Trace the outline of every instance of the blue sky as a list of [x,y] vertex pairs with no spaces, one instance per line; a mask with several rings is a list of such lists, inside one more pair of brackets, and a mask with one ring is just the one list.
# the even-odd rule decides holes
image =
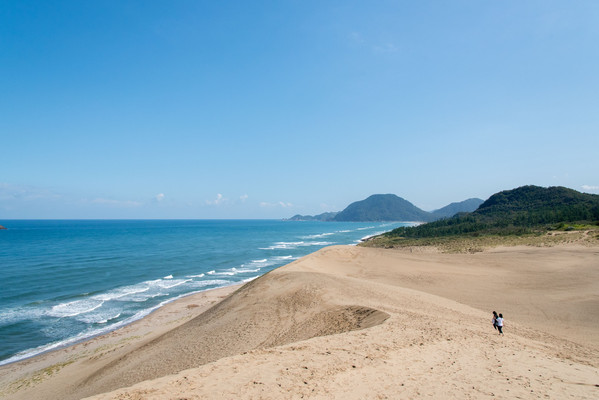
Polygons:
[[472,197],[487,198],[493,193],[523,185],[562,186],[599,194],[599,2],[593,1],[272,1],[0,1],[0,219],[19,218],[277,218],[339,210],[374,193],[395,193],[427,211]]

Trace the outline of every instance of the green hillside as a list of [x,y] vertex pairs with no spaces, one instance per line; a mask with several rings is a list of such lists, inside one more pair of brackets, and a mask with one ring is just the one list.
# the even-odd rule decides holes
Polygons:
[[334,217],[333,221],[419,221],[423,222],[428,221],[432,221],[439,218],[432,214],[422,210],[406,200],[393,194],[377,194],[371,196],[364,200],[355,202],[350,205]]
[[431,212],[439,218],[444,218],[451,217],[458,213],[463,212],[471,212],[476,210],[484,201],[480,199],[476,198],[472,198],[459,202],[455,202],[437,210]]
[[471,213],[462,213],[453,217],[409,228],[405,227],[396,229],[384,235],[388,238],[425,238],[458,235],[470,235],[493,234],[503,235],[529,233],[544,228],[566,224],[585,223],[597,224],[599,220],[599,195],[581,193],[574,190],[562,187],[552,187],[546,188],[535,186],[524,186],[519,188],[500,192],[492,196]]

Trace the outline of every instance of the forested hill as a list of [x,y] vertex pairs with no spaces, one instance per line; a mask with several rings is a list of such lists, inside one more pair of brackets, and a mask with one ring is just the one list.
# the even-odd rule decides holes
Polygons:
[[431,213],[435,214],[438,218],[436,219],[451,217],[458,213],[463,212],[470,212],[476,210],[484,201],[480,199],[476,198],[472,198],[459,202],[452,203],[440,209],[436,210]]
[[393,194],[377,194],[371,196],[364,200],[352,203],[341,212],[329,212],[313,216],[309,215],[296,215],[288,219],[294,221],[349,221],[353,222],[376,221],[407,221],[428,222],[452,216],[459,212],[467,212],[474,211],[484,201],[476,198],[466,200],[461,202],[452,203],[438,210],[431,212],[424,211],[406,200]]
[[599,220],[599,195],[587,194],[563,187],[553,187],[545,188],[537,186],[524,186],[516,189],[504,191],[495,194],[483,203],[473,214],[492,219],[505,219],[517,225],[529,225],[562,222]]
[[420,222],[432,221],[439,218],[428,212],[422,210],[406,200],[393,194],[377,194],[371,196],[364,200],[355,202],[351,204],[333,218],[334,221],[422,221]]
[[546,188],[535,186],[524,186],[511,190],[503,191],[495,194],[478,207],[475,212],[458,214],[453,217],[410,228],[398,228],[385,235],[391,237],[422,237],[443,236],[463,234],[497,233],[501,234],[518,233],[538,227],[561,223],[599,223],[599,195],[581,193],[574,190],[562,187],[552,187]]

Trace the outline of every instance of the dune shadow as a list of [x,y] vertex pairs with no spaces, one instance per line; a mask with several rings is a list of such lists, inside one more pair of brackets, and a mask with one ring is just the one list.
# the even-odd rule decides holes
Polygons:
[[354,305],[350,306],[341,306],[322,311],[306,319],[299,321],[284,331],[262,343],[263,346],[269,347],[292,343],[317,337],[338,334],[372,327],[381,324],[389,318],[389,314],[372,308],[361,306]]

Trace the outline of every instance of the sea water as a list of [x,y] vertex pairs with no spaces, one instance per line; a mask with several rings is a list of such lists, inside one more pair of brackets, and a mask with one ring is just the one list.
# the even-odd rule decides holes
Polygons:
[[9,229],[0,231],[0,366],[111,331],[141,318],[170,301],[196,292],[250,281],[267,272],[326,246],[340,244],[355,244],[366,237],[385,232],[408,223],[370,223],[258,220],[13,220],[1,222]]

